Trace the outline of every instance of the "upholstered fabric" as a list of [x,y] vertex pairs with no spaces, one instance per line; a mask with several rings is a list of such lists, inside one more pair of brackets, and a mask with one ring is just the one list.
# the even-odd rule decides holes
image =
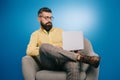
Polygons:
[[40,70],[42,71],[38,71],[36,75],[36,80],[66,80],[66,73],[63,71],[52,71],[44,70]]

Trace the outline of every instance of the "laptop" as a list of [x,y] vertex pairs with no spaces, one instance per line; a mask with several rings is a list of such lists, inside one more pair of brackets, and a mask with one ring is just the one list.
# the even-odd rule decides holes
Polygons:
[[64,31],[62,35],[63,43],[63,49],[68,51],[75,50],[80,50],[84,49],[84,41],[83,43],[84,39],[83,36],[83,32],[79,31]]

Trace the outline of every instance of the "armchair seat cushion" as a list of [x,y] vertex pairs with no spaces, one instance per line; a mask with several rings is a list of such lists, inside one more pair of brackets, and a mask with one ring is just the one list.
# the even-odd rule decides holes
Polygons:
[[37,72],[36,75],[36,80],[66,80],[66,73],[63,71],[55,71],[45,70],[41,70]]

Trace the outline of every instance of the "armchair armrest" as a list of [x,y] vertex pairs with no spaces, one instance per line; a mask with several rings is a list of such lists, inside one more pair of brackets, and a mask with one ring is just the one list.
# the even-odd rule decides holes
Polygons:
[[98,68],[90,67],[88,71],[87,70],[87,75],[86,80],[98,80],[99,70],[99,66]]
[[[35,59],[34,60],[35,57],[28,56],[24,56],[22,59],[22,71],[24,78],[24,80],[35,80],[35,76],[37,71],[41,70],[40,69],[39,65],[37,64],[38,60],[37,63]],[[36,58],[37,58],[37,57],[36,56]]]
[[[93,66],[83,63],[81,65],[81,71],[80,76],[81,80],[98,80],[99,68],[98,66],[98,68],[94,68]],[[84,50],[82,50],[79,52],[85,55],[92,56],[100,56],[96,53],[95,53],[92,47],[91,43],[88,39],[84,38]]]
[[[98,68],[94,68],[93,66],[90,66],[87,71],[87,75],[86,80],[98,80],[99,70],[99,65]],[[93,51],[89,52],[90,56],[100,56],[98,54]]]

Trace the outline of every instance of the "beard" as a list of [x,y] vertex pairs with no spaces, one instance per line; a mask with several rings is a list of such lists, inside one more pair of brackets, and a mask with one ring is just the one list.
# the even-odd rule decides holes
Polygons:
[[40,25],[41,23],[42,28],[46,30],[48,32],[51,30],[52,26],[52,22],[48,22],[45,24],[41,22]]

